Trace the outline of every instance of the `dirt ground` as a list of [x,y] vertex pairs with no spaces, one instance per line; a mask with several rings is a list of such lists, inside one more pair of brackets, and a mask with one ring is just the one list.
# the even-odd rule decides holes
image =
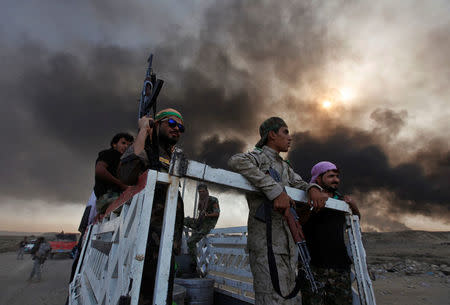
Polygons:
[[[374,270],[376,278],[373,282],[377,305],[391,304],[396,305],[450,305],[450,275],[446,275],[446,266],[450,266],[450,233],[409,232],[411,233],[374,233],[364,234],[365,243],[370,269]],[[0,253],[0,305],[63,305],[66,299],[68,288],[68,281],[73,260],[67,258],[47,260],[43,266],[42,281],[29,283],[26,281],[31,271],[33,262],[28,254],[24,255],[24,260],[17,260],[14,252]],[[386,271],[394,268],[394,271]]]
[[429,275],[399,276],[395,274],[388,274],[385,278],[374,281],[373,284],[375,293],[376,301],[378,305],[390,304],[395,305],[450,305],[450,277],[444,278],[438,277],[434,275]]
[[68,282],[72,263],[72,259],[56,259],[48,260],[44,263],[42,271],[42,278],[40,282],[34,281],[30,283],[26,281],[29,276],[33,266],[33,262],[29,254],[25,254],[23,260],[17,260],[14,252],[0,253],[0,305],[64,305],[68,291]]

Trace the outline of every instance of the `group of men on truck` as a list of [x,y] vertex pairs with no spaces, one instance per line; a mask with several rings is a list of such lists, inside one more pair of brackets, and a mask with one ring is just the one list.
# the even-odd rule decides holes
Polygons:
[[[255,294],[255,304],[295,304],[302,298],[302,304],[351,304],[350,268],[351,260],[347,254],[344,242],[344,228],[345,220],[343,214],[323,208],[327,199],[331,197],[343,200],[348,203],[354,214],[361,215],[351,198],[341,195],[337,190],[340,180],[338,167],[334,164],[326,161],[317,163],[311,170],[312,177],[309,183],[304,181],[280,155],[281,152],[288,152],[293,139],[285,122],[280,117],[271,117],[262,123],[259,129],[260,139],[253,151],[238,154],[231,157],[228,164],[232,170],[242,175],[262,193],[246,193],[249,208],[248,223],[248,250]],[[96,163],[96,210],[99,215],[105,213],[107,205],[115,200],[120,192],[130,185],[136,184],[139,176],[149,169],[167,172],[175,145],[185,130],[183,117],[179,111],[169,108],[158,112],[153,119],[147,115],[138,120],[139,131],[135,139],[127,134],[120,134],[119,138],[112,141],[110,151],[100,153]],[[296,284],[297,254],[293,240],[283,216],[287,209],[294,207],[306,219],[303,224],[304,232],[312,259],[311,264],[314,278],[322,283],[318,293],[312,293],[307,285],[302,285],[301,294],[287,300],[274,290],[271,280],[268,260],[265,223],[254,217],[262,201],[267,200],[273,201],[273,210],[271,214],[273,250],[278,271],[278,277],[282,295],[288,294]],[[193,228],[194,232],[188,244],[192,255],[196,255],[195,244],[214,227],[219,216],[220,210],[217,198],[209,196],[206,185],[200,184],[197,189],[200,195],[199,205],[200,217],[196,220],[184,216],[183,200],[179,194],[176,215],[173,251],[167,299],[167,304],[172,304],[172,294],[174,275],[174,256],[180,253],[183,225]],[[167,188],[157,183],[153,203],[141,289],[140,304],[151,304],[152,300]],[[285,191],[286,185],[306,191],[310,208],[306,209],[291,199]],[[268,171],[276,172],[280,179],[276,182]]]

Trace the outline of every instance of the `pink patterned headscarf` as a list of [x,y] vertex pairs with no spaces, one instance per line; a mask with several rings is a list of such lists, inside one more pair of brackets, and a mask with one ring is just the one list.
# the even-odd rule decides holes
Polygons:
[[315,183],[315,182],[318,177],[319,176],[324,173],[331,170],[338,170],[337,166],[334,164],[328,161],[322,161],[313,166],[313,167],[311,170],[311,178],[310,183]]

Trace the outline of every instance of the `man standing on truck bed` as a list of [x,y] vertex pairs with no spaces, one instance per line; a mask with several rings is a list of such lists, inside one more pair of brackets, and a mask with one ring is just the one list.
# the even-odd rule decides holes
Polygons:
[[[313,201],[316,208],[324,207],[327,197],[316,184],[309,184],[296,174],[288,163],[282,159],[279,152],[288,152],[292,139],[286,124],[280,117],[271,117],[262,123],[259,129],[261,138],[252,152],[238,154],[233,156],[228,163],[232,170],[241,174],[255,187],[262,193],[250,193],[246,194],[249,209],[248,224],[248,239],[247,244],[255,294],[255,305],[299,304],[298,296],[287,300],[276,292],[272,285],[268,260],[267,233],[265,223],[255,218],[259,206],[267,199],[273,201],[274,210],[271,214],[272,230],[272,243],[278,274],[281,293],[285,296],[292,291],[296,283],[297,255],[297,248],[282,213],[295,203],[285,192],[284,187],[289,186],[306,191],[310,202]],[[270,175],[270,171],[276,171],[280,177],[280,182],[276,182]]]
[[[165,172],[169,172],[168,171],[173,150],[181,135],[185,129],[182,115],[176,109],[168,108],[158,112],[154,119],[146,116],[139,119],[138,123],[139,127],[139,131],[135,141],[122,156],[118,176],[125,185],[133,185],[137,183],[139,175],[149,169]],[[167,186],[159,183],[155,187],[155,191],[149,231],[147,242],[144,266],[141,287],[141,298],[142,304],[152,304],[154,288],[162,226],[163,221]],[[174,254],[176,255],[180,253],[182,231],[183,227],[184,211],[183,202],[179,194],[178,199],[176,214],[173,250],[168,289],[167,304],[172,305],[172,296],[174,277]]]
[[95,181],[94,192],[97,199],[96,204],[97,212],[100,214],[104,214],[109,204],[116,200],[122,191],[126,189],[128,185],[121,182],[117,177],[117,171],[121,156],[132,143],[134,137],[126,133],[118,133],[111,140],[109,149],[99,152],[95,167]]
[[199,217],[194,219],[187,216],[184,220],[184,225],[193,230],[191,235],[187,242],[192,261],[192,265],[191,267],[192,271],[196,271],[197,261],[197,248],[196,244],[211,231],[215,227],[220,215],[220,210],[218,198],[209,195],[207,184],[202,183],[197,186],[197,190],[199,194],[198,209]]
[[[302,287],[302,305],[352,305],[352,296],[350,274],[350,266],[352,262],[348,254],[344,240],[345,217],[344,213],[330,209],[324,209],[320,211],[312,211],[311,215],[307,221],[303,224],[303,228],[308,247],[311,257],[311,265],[313,273],[315,279],[323,283],[324,285],[319,294],[312,294],[306,286]],[[321,186],[328,197],[343,200],[349,204],[353,214],[360,217],[360,213],[356,205],[349,196],[344,196],[337,190],[340,182],[340,171],[336,165],[327,161],[322,161],[313,166],[311,173],[311,183],[316,183]]]

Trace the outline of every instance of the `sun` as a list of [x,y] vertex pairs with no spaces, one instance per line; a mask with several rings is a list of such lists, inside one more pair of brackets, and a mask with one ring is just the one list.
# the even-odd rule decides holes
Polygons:
[[324,100],[322,103],[322,107],[326,109],[330,108],[332,104],[331,101],[327,100]]

